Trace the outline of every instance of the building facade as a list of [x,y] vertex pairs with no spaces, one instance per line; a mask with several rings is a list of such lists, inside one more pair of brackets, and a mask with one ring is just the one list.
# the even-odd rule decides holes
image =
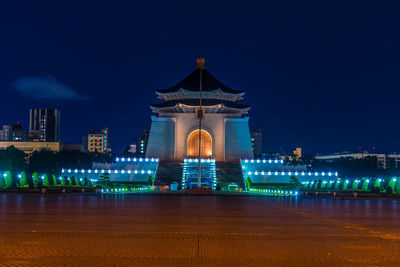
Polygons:
[[64,143],[61,143],[61,151],[71,151],[82,152],[84,151],[83,144]]
[[60,142],[60,111],[57,109],[30,109],[30,114],[29,133],[30,139],[34,141],[51,142]]
[[142,134],[138,141],[138,145],[137,150],[138,153],[143,156],[147,154],[146,153],[149,137],[150,136],[150,132],[149,130],[145,130]]
[[137,145],[135,144],[130,144],[128,152],[134,154],[137,152]]
[[[204,67],[204,58],[197,58],[197,67],[192,73],[179,83],[167,89],[157,90],[156,93],[163,103],[150,105],[152,110],[158,116],[152,116],[152,123],[146,153],[146,157],[156,157],[163,161],[180,161],[188,157],[199,157],[199,151],[202,158],[214,158],[218,161],[230,162],[234,161],[238,162],[242,158],[253,158],[253,154],[248,123],[249,118],[243,116],[249,112],[250,107],[236,102],[243,98],[244,92],[229,88],[214,77]],[[199,124],[201,119],[201,129]]]
[[13,146],[18,149],[21,150],[29,155],[35,151],[39,151],[44,149],[46,150],[50,150],[55,152],[59,152],[60,150],[60,146],[61,146],[59,142],[46,142],[26,141],[0,141],[0,149],[7,149],[8,147]]
[[92,130],[88,133],[87,142],[87,150],[88,152],[97,153],[106,153],[111,151],[109,143],[108,134],[108,128],[104,128],[99,132],[95,132],[97,131]]
[[263,153],[262,144],[262,132],[260,129],[256,131],[253,131],[250,133],[253,153],[255,157],[262,157],[262,151]]
[[22,125],[18,124],[13,124],[15,125],[3,125],[3,129],[1,130],[0,131],[0,140],[3,141],[26,141],[27,139],[27,134],[25,130],[23,129]]

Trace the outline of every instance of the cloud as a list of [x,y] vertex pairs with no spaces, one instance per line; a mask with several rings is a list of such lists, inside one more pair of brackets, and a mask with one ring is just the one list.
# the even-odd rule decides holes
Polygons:
[[14,89],[20,93],[30,97],[37,100],[55,99],[70,100],[87,100],[90,98],[81,95],[68,86],[60,82],[52,76],[45,76],[43,77],[21,77],[11,84]]

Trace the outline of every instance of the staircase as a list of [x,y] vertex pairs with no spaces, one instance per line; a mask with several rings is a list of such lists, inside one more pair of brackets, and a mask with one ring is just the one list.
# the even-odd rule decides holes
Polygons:
[[172,162],[160,161],[158,165],[157,171],[154,184],[157,185],[169,185],[174,182],[180,183],[182,175],[182,163],[180,162]]
[[[216,189],[217,183],[216,168],[216,164],[215,159],[201,159],[200,165],[201,187],[208,187],[214,190]],[[198,185],[199,163],[198,159],[192,159],[184,159],[182,177],[182,188],[190,188],[197,187]]]

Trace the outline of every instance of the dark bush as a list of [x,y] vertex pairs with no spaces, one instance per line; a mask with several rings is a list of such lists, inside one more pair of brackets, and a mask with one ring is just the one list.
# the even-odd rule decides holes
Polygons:
[[387,195],[388,194],[392,194],[393,192],[393,191],[392,187],[388,186],[386,190]]

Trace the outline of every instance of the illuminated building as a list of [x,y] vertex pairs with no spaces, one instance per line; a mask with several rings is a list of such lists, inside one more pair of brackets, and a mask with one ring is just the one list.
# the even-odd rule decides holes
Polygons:
[[61,176],[71,179],[71,178],[75,178],[79,180],[88,179],[93,182],[97,182],[101,180],[108,180],[112,182],[132,182],[146,184],[150,186],[153,185],[159,162],[159,159],[155,158],[151,158],[121,157],[122,158],[117,157],[114,162],[108,163],[98,163],[94,162],[91,169],[67,169],[65,168],[61,170]]
[[[97,131],[92,130],[88,133],[87,142],[87,150],[88,152],[97,153],[106,153],[111,151],[109,143],[108,134],[108,128],[104,128],[99,132],[95,132]],[[85,147],[86,149],[86,145],[85,143]]]
[[[249,112],[250,107],[236,102],[243,98],[244,92],[229,88],[214,77],[204,67],[205,58],[197,58],[197,67],[192,73],[179,83],[167,89],[157,90],[156,94],[164,102],[151,105],[152,110],[158,116],[152,116],[152,123],[146,153],[146,157],[156,157],[164,161],[181,161],[185,158],[192,157],[198,157],[199,151],[199,135],[201,135],[201,158],[214,158],[218,161],[227,162],[239,162],[240,158],[252,158],[253,154],[248,123],[249,118],[243,116]],[[201,98],[202,102],[202,113],[200,113],[200,79],[202,86]],[[199,118],[201,118],[202,127],[199,131]]]
[[128,152],[134,154],[137,152],[137,145],[135,144],[130,144]]
[[137,152],[142,155],[145,155],[146,153],[150,132],[151,131],[145,130],[141,136],[138,141],[138,145]]
[[250,133],[251,137],[251,141],[252,145],[253,153],[255,157],[259,157],[262,156],[262,131],[260,130],[256,130],[258,131],[253,131]]
[[18,124],[14,124],[16,125],[3,125],[3,130],[0,130],[0,140],[5,141],[26,141],[27,139],[27,135],[26,131],[22,128],[22,125]]
[[294,160],[299,161],[302,156],[302,148],[296,148],[293,152],[293,154],[291,155],[280,155],[279,158],[283,159]]
[[302,148],[297,148],[293,151],[293,155],[296,160],[299,160],[302,156]]
[[50,150],[55,152],[59,152],[60,150],[60,142],[46,142],[26,141],[0,141],[0,149],[6,149],[11,146],[13,146],[18,149],[21,150],[26,153],[29,154],[33,153],[35,151],[39,151],[43,149]]
[[56,109],[30,109],[30,114],[29,133],[30,137],[33,141],[52,142],[60,142],[60,111]]
[[338,172],[332,170],[315,172],[308,171],[305,165],[296,166],[290,165],[285,165],[283,159],[278,159],[249,159],[241,160],[241,163],[244,181],[247,182],[247,188],[251,188],[251,184],[266,186],[264,185],[281,184],[290,183],[294,176],[300,183],[322,180],[324,184],[328,183],[332,184],[338,180],[339,176]]

